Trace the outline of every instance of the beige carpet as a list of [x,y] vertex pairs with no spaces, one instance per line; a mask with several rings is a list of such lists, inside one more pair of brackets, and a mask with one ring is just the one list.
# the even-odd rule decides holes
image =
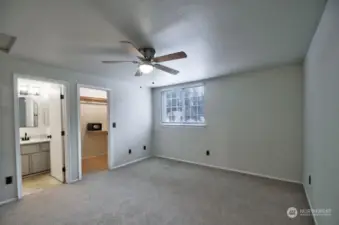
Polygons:
[[69,185],[64,185],[25,197],[22,201],[11,203],[0,207],[0,225],[93,225],[97,224],[104,225],[224,225],[312,225],[312,218],[298,216],[294,219],[289,219],[286,214],[287,208],[293,206],[299,208],[308,208],[301,185],[292,184],[233,173],[161,159],[152,158],[139,163],[112,171],[104,171],[87,175],[82,181]]

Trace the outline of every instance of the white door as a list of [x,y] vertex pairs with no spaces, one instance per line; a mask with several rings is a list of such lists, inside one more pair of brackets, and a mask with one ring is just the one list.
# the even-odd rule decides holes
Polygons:
[[64,159],[63,148],[63,138],[61,135],[62,127],[61,100],[60,96],[61,92],[61,86],[56,84],[51,84],[50,92],[49,97],[49,106],[50,104],[49,113],[50,114],[49,119],[50,119],[49,124],[50,132],[52,136],[50,143],[50,156],[51,176],[64,183],[63,163]]

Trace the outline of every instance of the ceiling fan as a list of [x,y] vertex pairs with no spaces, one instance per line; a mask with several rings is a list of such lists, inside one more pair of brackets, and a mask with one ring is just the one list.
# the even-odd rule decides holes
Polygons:
[[180,59],[184,58],[188,58],[186,53],[182,51],[162,56],[156,57],[154,57],[156,52],[154,48],[138,48],[132,43],[128,41],[121,41],[122,45],[123,44],[127,46],[129,51],[133,53],[140,60],[138,61],[134,60],[128,61],[102,61],[102,63],[108,64],[112,64],[130,62],[136,64],[138,64],[138,69],[136,73],[135,72],[135,76],[141,76],[142,74],[146,74],[152,72],[154,68],[158,69],[176,76],[179,72],[179,71],[157,63],[168,61]]

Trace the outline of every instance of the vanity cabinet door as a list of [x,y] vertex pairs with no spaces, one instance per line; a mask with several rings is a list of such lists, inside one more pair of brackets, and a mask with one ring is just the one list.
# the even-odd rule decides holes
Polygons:
[[35,173],[45,171],[50,169],[50,156],[49,152],[39,152],[41,153],[36,153],[31,155],[31,173]]
[[30,173],[29,168],[30,170],[29,165],[29,155],[21,155],[21,163],[22,171],[22,175],[28,175]]

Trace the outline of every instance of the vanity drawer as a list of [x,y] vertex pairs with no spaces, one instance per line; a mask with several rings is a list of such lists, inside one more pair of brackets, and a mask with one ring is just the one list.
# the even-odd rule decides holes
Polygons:
[[21,145],[21,154],[29,154],[34,153],[39,151],[39,148],[37,144],[29,144],[25,145]]
[[50,149],[50,143],[48,142],[44,142],[40,144],[40,151],[49,151]]

